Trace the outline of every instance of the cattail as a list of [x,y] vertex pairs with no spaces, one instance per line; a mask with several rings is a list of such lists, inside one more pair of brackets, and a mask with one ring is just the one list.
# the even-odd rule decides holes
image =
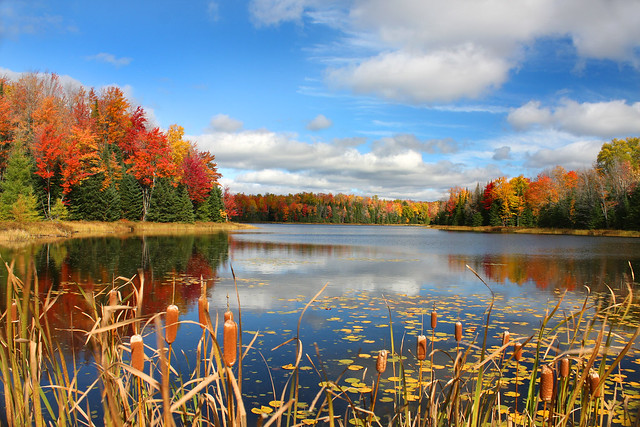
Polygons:
[[462,323],[460,322],[456,322],[455,327],[455,340],[458,342],[460,342],[462,338]]
[[553,394],[554,381],[553,378],[553,371],[547,365],[543,365],[541,370],[540,385],[540,400],[547,402],[551,401]]
[[179,317],[179,308],[175,305],[169,305],[166,310],[165,329],[165,338],[167,343],[171,344],[175,341],[177,334],[177,325]]
[[206,296],[202,296],[198,299],[199,317],[199,321],[200,325],[204,328],[206,328],[208,324],[207,319],[208,321],[209,311],[209,304],[208,300]]
[[421,361],[426,359],[427,351],[427,343],[426,336],[424,335],[419,335],[417,338],[417,359]]
[[142,335],[136,334],[130,337],[131,357],[131,366],[139,371],[143,371],[144,367],[144,351],[143,340]]
[[109,293],[109,305],[112,306],[118,305],[119,299],[118,291],[114,289],[112,289]]
[[18,305],[16,301],[13,301],[11,305],[10,312],[10,316],[11,322],[18,322]]
[[515,343],[514,345],[513,356],[516,361],[520,361],[522,356],[522,344],[520,343]]
[[600,380],[599,374],[596,372],[591,372],[589,375],[589,388],[592,398],[596,398],[600,397],[601,393],[601,389],[598,385]]
[[560,366],[560,375],[563,379],[564,378],[568,377],[570,370],[570,360],[568,357],[564,357],[561,361]]
[[434,309],[431,313],[431,328],[434,329],[436,328],[437,322],[437,313]]
[[502,341],[502,345],[505,346],[510,342],[510,334],[508,330],[505,330],[503,333]]
[[233,319],[232,312],[228,310],[225,314],[225,320],[223,328],[223,355],[224,361],[227,366],[232,366],[235,364],[237,355],[237,323]]
[[385,372],[386,368],[388,355],[388,351],[386,350],[380,350],[380,351],[377,358],[376,365],[376,369],[379,374],[381,374]]

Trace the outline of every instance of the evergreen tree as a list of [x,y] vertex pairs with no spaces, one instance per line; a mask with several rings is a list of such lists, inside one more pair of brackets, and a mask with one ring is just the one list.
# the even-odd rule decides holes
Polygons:
[[222,189],[219,185],[215,185],[212,189],[206,203],[209,205],[208,209],[210,213],[209,220],[213,222],[224,222],[224,218],[222,214],[224,210]]
[[193,205],[189,197],[189,195],[185,186],[180,186],[177,192],[176,202],[176,208],[175,217],[174,221],[178,222],[191,223],[195,222],[195,217],[193,209]]
[[69,194],[70,208],[69,206],[70,218],[74,220],[99,221],[103,219],[99,208],[102,202],[101,197],[101,191],[104,179],[101,173],[90,177],[80,183],[79,185],[75,186]]
[[122,218],[134,221],[139,221],[142,217],[142,191],[139,184],[135,178],[129,174],[125,174],[120,183],[120,203],[122,211]]
[[100,192],[100,203],[96,210],[101,211],[101,221],[106,221],[110,222],[119,220],[121,217],[121,202],[119,193],[114,184],[113,184]]
[[20,221],[29,220],[34,220],[39,217],[38,210],[38,202],[33,190],[32,177],[32,162],[24,152],[21,147],[17,147],[10,156],[8,162],[0,187],[1,192],[0,197],[0,219],[5,220],[16,220]]
[[207,222],[211,221],[211,215],[212,213],[208,201],[209,197],[205,201],[195,206],[194,205],[195,215],[195,221],[203,222]]
[[176,192],[174,188],[167,179],[161,178],[157,182],[151,195],[149,209],[146,220],[153,222],[172,222],[176,220],[177,215],[176,215],[178,203]]

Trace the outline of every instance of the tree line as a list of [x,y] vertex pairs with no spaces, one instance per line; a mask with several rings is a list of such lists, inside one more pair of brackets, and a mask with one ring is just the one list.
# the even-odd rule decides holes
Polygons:
[[222,221],[224,217],[223,195],[218,183],[219,175],[213,154],[199,149],[194,142],[184,139],[184,129],[177,124],[164,131],[150,123],[143,108],[132,103],[118,87],[108,87],[98,91],[76,86],[65,86],[56,74],[28,73],[14,81],[0,76],[0,220],[62,219],[112,221],[120,219],[165,222]]
[[283,195],[268,194],[264,195],[246,195],[242,193],[231,195],[225,192],[225,204],[229,217],[234,220],[244,222],[293,222],[316,223],[389,224],[429,224],[430,220],[437,214],[439,202],[417,202],[406,200],[386,200],[376,197],[366,197],[342,194],[320,194],[304,192],[295,194]]
[[567,171],[559,166],[542,172],[532,179],[520,176],[509,179],[501,177],[491,181],[481,188],[478,184],[473,191],[466,188],[451,188],[449,197],[441,206],[434,223],[443,225],[541,227],[584,229],[619,229],[640,230],[640,138],[631,137],[624,139],[614,139],[610,142],[603,144],[593,167],[578,171]]

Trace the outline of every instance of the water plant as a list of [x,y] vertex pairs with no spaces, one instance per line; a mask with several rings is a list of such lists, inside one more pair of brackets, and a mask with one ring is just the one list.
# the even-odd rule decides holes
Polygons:
[[[274,379],[270,368],[273,401],[246,411],[247,396],[242,387],[242,363],[248,352],[265,350],[254,348],[258,333],[244,346],[242,342],[242,314],[238,296],[237,323],[228,302],[222,323],[210,315],[206,281],[201,278],[201,293],[198,303],[198,322],[180,318],[180,309],[171,302],[163,313],[143,314],[144,276],[115,278],[109,286],[93,291],[76,288],[85,303],[83,316],[89,327],[82,329],[71,323],[69,332],[82,334],[84,345],[92,354],[94,378],[88,385],[81,385],[86,369],[78,364],[75,352],[66,352],[53,337],[48,313],[60,294],[41,294],[34,267],[28,269],[24,282],[13,273],[13,264],[5,264],[9,275],[0,326],[0,372],[5,410],[2,421],[9,425],[116,425],[213,425],[217,426],[325,424],[329,425],[466,426],[567,426],[632,425],[637,419],[620,366],[638,338],[638,327],[631,331],[624,324],[633,304],[632,288],[620,299],[612,292],[610,305],[591,306],[587,295],[580,309],[572,313],[561,313],[562,296],[542,317],[533,335],[504,330],[496,337],[491,334],[494,293],[484,312],[482,326],[474,328],[465,321],[438,316],[434,307],[431,311],[431,347],[427,335],[418,332],[415,350],[405,345],[405,337],[394,336],[392,309],[387,302],[390,350],[380,349],[368,368],[351,365],[333,378],[334,362],[325,360],[317,344],[314,358],[303,350],[302,316],[318,302],[326,284],[300,309],[295,334],[271,350],[294,345],[292,364],[285,368],[283,382]],[[200,327],[201,335],[189,372],[178,371],[178,327]],[[302,402],[301,388],[303,359],[311,365],[309,373],[321,381],[311,400]],[[345,384],[344,373],[361,369],[361,378]],[[454,325],[451,330],[436,336],[438,321]],[[620,329],[627,328],[623,343]],[[222,330],[222,342],[218,342],[218,330]]]

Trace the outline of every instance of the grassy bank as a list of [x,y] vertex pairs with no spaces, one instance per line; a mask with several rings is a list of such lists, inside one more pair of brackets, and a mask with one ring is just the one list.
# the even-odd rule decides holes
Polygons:
[[42,242],[50,242],[70,238],[135,235],[162,235],[178,233],[207,233],[252,228],[248,225],[233,223],[195,223],[191,224],[179,223],[157,223],[122,221],[112,222],[62,221],[39,221],[37,222],[0,222],[0,246],[11,247],[17,247],[28,244]]
[[502,233],[525,234],[560,235],[600,236],[609,237],[640,237],[640,231],[624,230],[611,230],[599,229],[595,230],[575,229],[538,228],[511,227],[501,226],[481,226],[477,227],[465,226],[430,225],[429,228],[438,229],[448,231],[472,232],[487,233]]

